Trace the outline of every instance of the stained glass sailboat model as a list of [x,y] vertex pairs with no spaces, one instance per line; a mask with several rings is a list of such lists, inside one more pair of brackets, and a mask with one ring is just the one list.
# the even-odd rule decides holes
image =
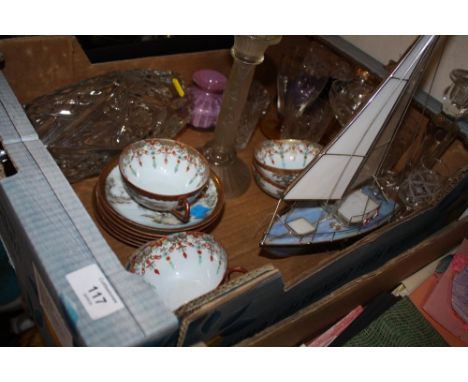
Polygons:
[[286,255],[306,250],[315,245],[336,242],[361,236],[388,222],[393,216],[398,207],[396,203],[385,196],[379,186],[378,178],[392,141],[408,107],[413,95],[438,41],[438,36],[421,36],[402,58],[397,66],[378,88],[364,107],[303,171],[285,191],[278,204],[260,245],[280,255]]

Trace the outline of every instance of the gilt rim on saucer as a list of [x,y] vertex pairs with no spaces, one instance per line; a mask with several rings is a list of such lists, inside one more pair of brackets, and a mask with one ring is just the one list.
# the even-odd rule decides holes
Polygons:
[[[119,235],[125,236],[131,240],[137,240],[140,242],[147,242],[152,240],[156,240],[160,238],[168,235],[170,233],[151,233],[141,232],[137,231],[132,228],[119,223],[118,219],[116,219],[112,216],[109,216],[97,199],[95,194],[95,205],[96,213],[100,216],[101,223]],[[201,227],[200,226],[201,230],[208,230],[213,223],[214,225],[214,221],[209,221]]]
[[[96,187],[96,198],[102,209],[106,211],[107,215],[118,221],[120,226],[124,226],[130,229],[132,232],[153,235],[164,235],[170,233],[182,232],[197,229],[202,229],[211,224],[219,218],[223,209],[223,201],[218,192],[218,202],[209,216],[201,220],[190,225],[186,225],[169,228],[155,228],[137,223],[127,218],[111,207],[100,189]],[[155,211],[149,210],[152,214]],[[216,186],[216,180],[214,180]],[[217,191],[219,191],[218,187]]]
[[[276,195],[271,192],[262,186],[261,182],[265,180],[260,176],[259,172],[253,165],[252,168],[253,176],[257,185],[260,189],[262,191],[269,196],[277,200],[281,199],[281,195]],[[281,189],[269,183],[270,186],[276,188],[278,192],[282,194],[284,193],[284,189]]]
[[257,175],[264,181],[275,187],[284,191],[289,186],[283,186],[266,177],[257,167],[257,165],[254,161],[253,165],[252,165],[255,170]]
[[[94,203],[95,201],[95,216],[98,223],[107,233],[120,242],[133,247],[138,247],[152,241],[165,237],[171,233],[165,233],[149,235],[141,234],[137,232],[129,230],[129,228],[118,224],[113,217],[108,216],[102,209],[95,196]],[[209,232],[217,220],[206,223],[208,224],[199,228],[200,231]],[[190,232],[188,231],[180,231],[183,232]]]
[[106,232],[108,234],[120,242],[132,247],[137,247],[143,244],[143,243],[142,239],[131,237],[130,237],[119,232],[116,232],[114,228],[109,226],[102,216],[101,217],[100,213],[96,212],[95,215],[96,220],[99,224]]
[[[216,204],[211,212],[208,216],[201,220],[192,224],[182,224],[175,227],[166,226],[167,228],[152,227],[135,222],[122,215],[112,207],[106,197],[106,180],[113,169],[118,166],[118,156],[107,164],[102,171],[96,184],[95,191],[96,202],[100,205],[101,209],[105,210],[107,215],[116,219],[119,223],[119,225],[123,225],[137,233],[155,235],[166,235],[170,233],[198,230],[206,228],[217,220],[220,216],[224,207],[224,193],[222,185],[218,177],[211,171],[210,178],[215,184],[217,195],[217,200]],[[155,212],[148,209],[149,212]]]

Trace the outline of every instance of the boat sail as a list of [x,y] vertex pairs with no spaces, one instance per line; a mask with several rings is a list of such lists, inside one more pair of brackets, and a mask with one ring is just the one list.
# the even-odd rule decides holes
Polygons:
[[[273,217],[261,242],[260,246],[281,248],[300,247],[304,248],[316,243],[326,243],[358,236],[368,232],[387,222],[392,216],[397,206],[395,202],[386,198],[379,189],[376,181],[396,132],[402,121],[413,95],[438,41],[438,36],[421,36],[392,72],[378,88],[363,108],[349,123],[322,151],[304,170],[285,191],[283,197],[279,201]],[[287,206],[284,211],[278,213],[280,206],[286,202]]]

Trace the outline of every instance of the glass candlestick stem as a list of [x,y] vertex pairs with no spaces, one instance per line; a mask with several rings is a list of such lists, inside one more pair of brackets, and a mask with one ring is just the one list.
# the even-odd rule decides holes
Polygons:
[[215,131],[215,139],[204,146],[201,150],[213,169],[220,178],[223,184],[226,197],[237,197],[246,191],[250,183],[250,172],[248,166],[237,157],[235,146],[237,133],[243,109],[245,105],[256,66],[263,62],[265,50],[271,45],[278,43],[282,37],[276,36],[236,36],[234,45],[231,51],[234,60],[226,88],[224,92],[222,104]]

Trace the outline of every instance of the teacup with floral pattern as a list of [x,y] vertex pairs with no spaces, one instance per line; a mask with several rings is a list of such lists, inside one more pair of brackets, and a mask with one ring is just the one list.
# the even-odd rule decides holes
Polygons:
[[175,310],[185,303],[215,289],[223,280],[227,272],[228,257],[225,251],[219,243],[210,235],[205,233],[193,231],[173,234],[155,241],[150,242],[139,248],[130,259],[127,265],[127,270],[143,277],[145,281],[155,287],[168,308]]
[[287,139],[281,140],[268,140],[264,141],[255,149],[254,156],[254,165],[257,172],[269,182],[274,184],[278,187],[286,188],[293,180],[319,153],[321,149],[320,145],[305,140]]
[[201,154],[193,148],[178,141],[167,139],[145,139],[134,143],[126,147],[122,152],[119,159],[119,168],[125,188],[129,194],[135,201],[148,208],[160,211],[169,211],[183,222],[187,222],[190,216],[190,206],[208,183],[210,172],[209,165]]

